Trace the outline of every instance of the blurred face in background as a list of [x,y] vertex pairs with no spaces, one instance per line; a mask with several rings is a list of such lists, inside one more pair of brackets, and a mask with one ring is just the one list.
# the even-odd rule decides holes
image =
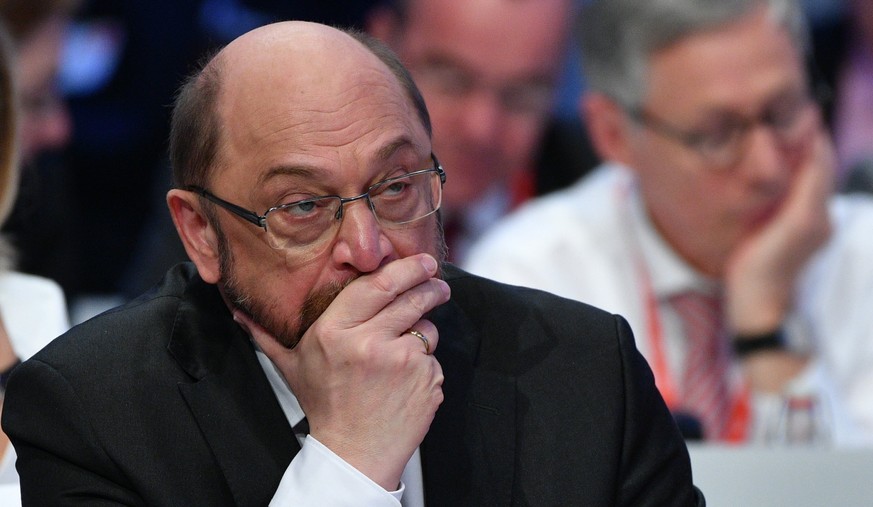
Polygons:
[[410,0],[405,22],[387,30],[370,29],[374,34],[390,44],[410,70],[426,101],[434,128],[434,148],[448,175],[444,191],[443,206],[448,213],[469,205],[495,184],[506,183],[511,173],[527,167],[535,155],[553,100],[555,85],[562,66],[571,8],[570,2],[562,0]]
[[18,47],[16,69],[20,104],[19,114],[21,159],[26,164],[41,152],[62,148],[70,139],[71,125],[68,111],[57,90],[57,73],[63,40],[68,22],[67,18],[57,17],[49,20],[38,27],[23,40]]
[[849,10],[860,35],[871,50],[873,50],[873,3],[869,0],[849,0]]
[[[719,274],[734,248],[772,218],[783,204],[820,124],[817,108],[809,95],[802,60],[787,31],[775,24],[764,9],[759,9],[738,21],[719,28],[689,36],[653,55],[650,60],[647,95],[642,109],[650,120],[630,137],[628,165],[636,170],[648,211],[661,232],[682,255],[705,273]],[[665,129],[692,137],[723,139],[728,131],[740,131],[734,156],[728,160],[717,161],[681,141],[676,134],[666,134]]]

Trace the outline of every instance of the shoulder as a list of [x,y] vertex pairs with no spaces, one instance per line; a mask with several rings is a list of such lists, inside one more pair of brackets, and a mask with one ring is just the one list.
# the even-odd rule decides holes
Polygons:
[[[623,176],[620,169],[613,165],[602,165],[590,174],[582,178],[572,186],[529,200],[504,218],[487,236],[495,236],[504,235],[520,230],[536,234],[558,229],[558,225],[568,222],[575,222],[578,218],[604,213],[604,206],[612,200],[613,193],[612,189],[618,185]],[[545,220],[549,220],[548,227],[543,227]]]
[[865,312],[873,292],[873,262],[870,254],[873,248],[873,198],[859,194],[834,196],[830,204],[832,231],[830,238],[805,267],[798,289],[798,295],[807,313],[830,321],[822,328],[831,330],[830,335],[839,334],[833,332],[833,326],[852,326],[851,322],[861,322],[846,318],[847,312],[858,311]]
[[12,271],[8,271],[0,274],[0,297],[5,297],[8,295],[14,295],[16,299],[23,299],[29,302],[38,303],[55,304],[64,302],[64,298],[62,290],[59,285],[52,280],[45,278],[28,274]]
[[160,284],[150,291],[125,305],[112,309],[73,327],[35,357],[39,360],[53,365],[64,364],[70,367],[80,363],[85,368],[100,364],[113,356],[138,357],[153,352],[156,347],[165,348],[176,322],[176,317],[196,272],[188,265],[182,264],[171,269]]
[[467,317],[480,329],[499,329],[517,333],[523,328],[535,328],[540,332],[550,333],[561,332],[570,335],[583,335],[587,337],[615,336],[618,323],[621,319],[610,313],[590,305],[541,290],[502,283],[472,274],[447,264],[444,268],[444,275],[452,290],[452,298],[465,312]]
[[552,260],[561,252],[591,250],[586,246],[599,242],[600,238],[613,236],[616,223],[619,190],[627,176],[621,169],[613,165],[604,165],[568,188],[529,201],[502,219],[476,242],[472,248],[465,267],[476,273],[492,274],[489,264],[527,263],[545,258]]
[[634,186],[630,171],[610,163],[602,166],[569,189],[537,199],[507,217],[484,235],[472,248],[462,267],[474,273],[505,282],[544,289],[559,295],[579,300],[604,302],[603,294],[625,270],[632,236],[626,231],[630,224],[629,205],[633,197]]
[[53,281],[45,278],[16,272],[5,272],[0,275],[0,312],[16,353],[23,358],[29,357],[70,327],[64,295],[60,286]]
[[854,235],[867,240],[873,242],[869,234],[860,235],[865,229],[868,234],[873,223],[873,195],[860,194],[838,195],[832,199],[830,208],[837,235]]
[[870,254],[873,244],[873,197],[865,194],[853,194],[849,195],[840,195],[833,198],[830,205],[832,232],[831,238],[819,254],[819,263],[841,269],[857,270],[862,266],[873,266],[873,262],[870,262]]

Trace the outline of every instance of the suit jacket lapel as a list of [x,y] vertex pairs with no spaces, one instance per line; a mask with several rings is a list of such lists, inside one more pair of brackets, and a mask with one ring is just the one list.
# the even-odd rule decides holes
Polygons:
[[479,332],[457,303],[456,288],[452,287],[453,296],[451,301],[434,310],[429,317],[440,331],[440,342],[435,354],[443,369],[445,379],[443,387],[445,398],[422,445],[422,462],[425,486],[425,497],[429,505],[507,505],[511,504],[515,454],[515,382],[513,377],[494,370],[480,368],[477,359],[482,342]]
[[214,287],[207,285],[198,278],[189,285],[178,311],[172,337],[168,347],[181,366],[196,380],[192,383],[179,384],[180,393],[185,399],[226,479],[236,503],[240,505],[267,505],[290,461],[299,450],[299,445],[257,360],[249,339],[234,322]]

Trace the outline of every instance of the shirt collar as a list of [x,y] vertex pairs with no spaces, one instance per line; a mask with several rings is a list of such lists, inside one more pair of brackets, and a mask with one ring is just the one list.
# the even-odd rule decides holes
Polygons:
[[282,410],[292,428],[296,426],[305,416],[296,397],[275,365],[258,346],[253,340],[257,358],[276,396]]

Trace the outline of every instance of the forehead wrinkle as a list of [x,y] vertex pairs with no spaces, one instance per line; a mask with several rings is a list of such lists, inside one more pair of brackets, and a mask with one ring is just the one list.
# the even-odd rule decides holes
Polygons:
[[[309,179],[320,179],[331,172],[316,165],[311,165],[305,164],[282,165],[278,165],[269,169],[259,176],[256,184],[263,185],[273,178],[279,176],[284,176],[297,177]],[[402,149],[409,147],[417,151],[421,147],[408,136],[403,135],[390,141],[376,151],[375,159],[383,162],[389,159]]]
[[[285,108],[277,109],[274,101],[261,101],[248,115],[245,143],[255,143],[275,137],[286,140],[296,135],[306,137],[321,136],[325,134],[343,134],[363,124],[373,124],[370,130],[384,126],[384,120],[390,119],[397,123],[398,117],[403,124],[408,124],[408,118],[414,112],[399,87],[385,80],[384,74],[380,80],[372,79],[362,82],[347,83],[342,89],[331,92],[327,90],[316,90],[294,100],[284,100]],[[381,97],[374,102],[373,96]]]

